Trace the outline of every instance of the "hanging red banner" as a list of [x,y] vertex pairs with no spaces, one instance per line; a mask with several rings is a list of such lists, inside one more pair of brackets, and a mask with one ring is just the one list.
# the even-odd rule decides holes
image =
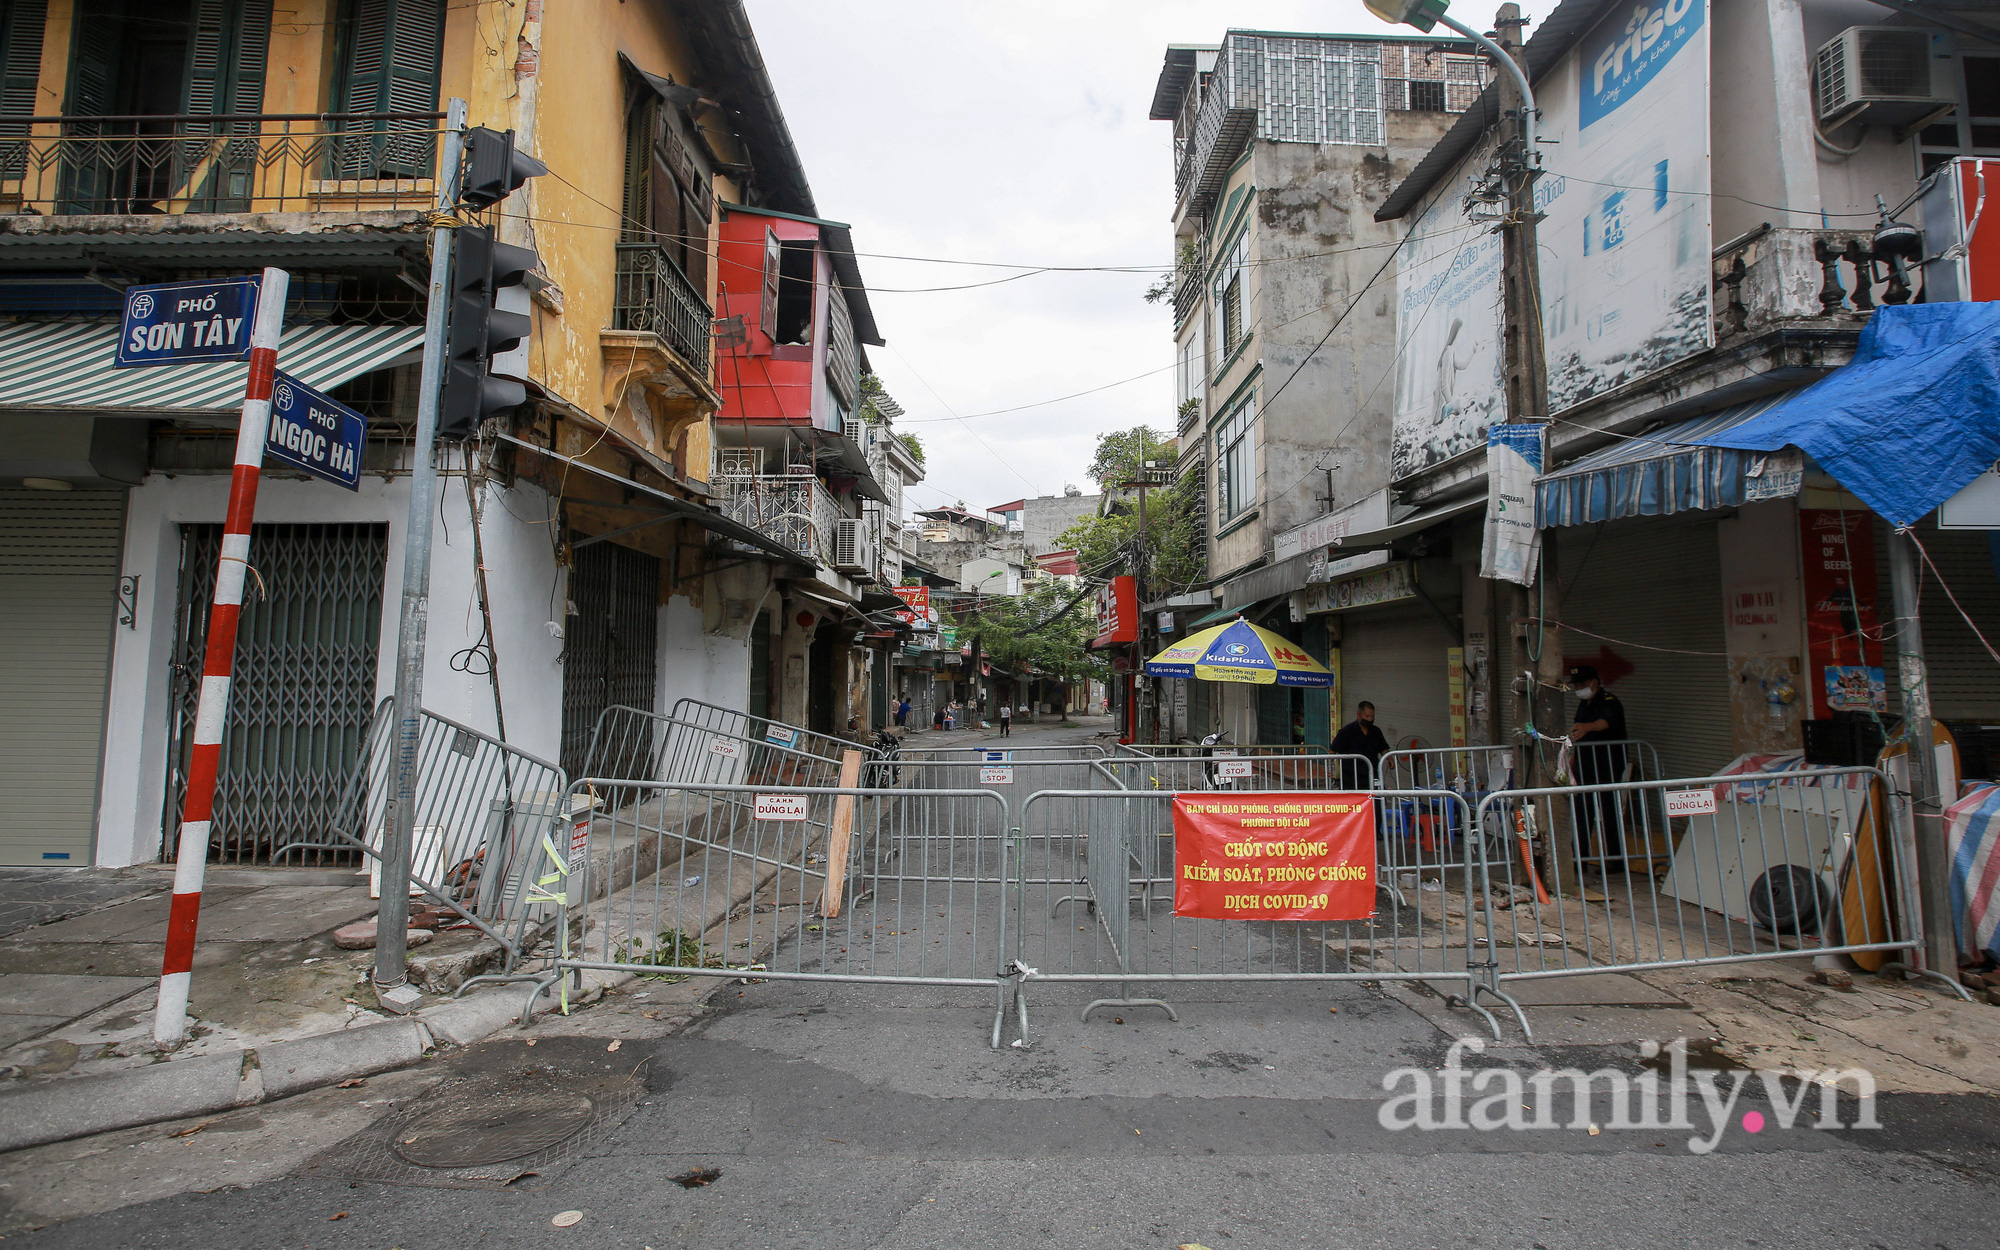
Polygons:
[[1183,793],[1175,796],[1173,814],[1176,851],[1174,915],[1183,917],[1240,920],[1356,920],[1370,917],[1375,906],[1376,876],[1374,804],[1369,793]]
[[1826,719],[1837,711],[1886,711],[1883,664],[1884,646],[1876,614],[1877,575],[1872,514],[1864,511],[1802,508],[1800,512],[1802,577],[1808,651],[1807,679],[1814,719]]

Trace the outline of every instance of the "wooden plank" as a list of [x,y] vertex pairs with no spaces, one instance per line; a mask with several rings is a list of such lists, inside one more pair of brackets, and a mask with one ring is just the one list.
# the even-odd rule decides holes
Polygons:
[[[821,902],[821,913],[828,918],[838,918],[843,905],[845,876],[855,820],[855,795],[841,795],[836,798],[829,835],[826,868],[826,886]],[[858,750],[850,750],[843,753],[838,785],[842,789],[857,788],[864,754]]]

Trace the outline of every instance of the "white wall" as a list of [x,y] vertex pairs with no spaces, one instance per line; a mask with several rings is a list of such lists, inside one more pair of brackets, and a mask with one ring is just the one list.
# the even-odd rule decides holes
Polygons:
[[[223,521],[231,479],[220,475],[179,476],[151,474],[129,496],[123,573],[141,575],[134,628],[116,630],[108,706],[97,862],[108,867],[157,860],[162,846],[169,709],[168,665],[173,638],[181,524]],[[563,602],[547,526],[533,523],[552,515],[549,498],[536,487],[490,492],[482,529],[510,742],[531,754],[553,760],[559,743],[561,698],[560,644],[546,629],[552,585],[558,614]],[[478,639],[480,624],[473,586],[471,520],[460,478],[440,479],[441,522],[435,533],[424,703],[432,711],[492,733],[494,720],[489,679],[451,670],[451,657]],[[375,698],[393,690],[395,637],[402,587],[409,479],[364,477],[358,493],[306,479],[267,478],[260,486],[257,523],[388,523],[388,548]]]
[[747,639],[703,632],[703,611],[684,595],[672,595],[661,610],[658,632],[658,711],[669,715],[679,699],[690,698],[732,709],[746,709],[749,695],[749,645]]

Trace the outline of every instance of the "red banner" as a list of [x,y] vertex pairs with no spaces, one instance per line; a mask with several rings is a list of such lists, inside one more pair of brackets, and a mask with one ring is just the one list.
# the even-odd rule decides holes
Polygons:
[[1181,917],[1242,920],[1358,920],[1374,912],[1376,884],[1374,798],[1366,793],[1236,793],[1182,793],[1174,798],[1176,885],[1174,914]]
[[1135,577],[1127,575],[1114,577],[1096,592],[1097,635],[1093,644],[1098,647],[1138,641],[1138,612]]
[[905,624],[914,624],[931,619],[930,587],[926,586],[899,586],[891,588],[891,592],[907,605],[906,609],[894,613],[894,618]]
[[1800,508],[1799,514],[1808,660],[1807,679],[1813,718],[1828,718],[1834,711],[1887,710],[1882,673],[1884,645],[1876,614],[1877,573],[1871,512]]

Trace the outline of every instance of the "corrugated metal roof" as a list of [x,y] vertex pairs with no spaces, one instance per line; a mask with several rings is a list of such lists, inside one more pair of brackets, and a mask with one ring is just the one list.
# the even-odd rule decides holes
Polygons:
[[[107,322],[23,322],[0,326],[0,409],[181,414],[230,412],[240,408],[248,366],[246,361],[119,368],[113,365],[119,324]],[[278,363],[281,371],[324,391],[421,348],[423,328],[408,326],[305,326],[286,330],[280,342]]]
[[[1500,121],[1498,73],[1480,96],[1375,212],[1375,221],[1395,220],[1408,213],[1471,152],[1485,131]],[[1622,0],[1565,0],[1540,25],[1524,47],[1530,84],[1538,84],[1589,29]]]

